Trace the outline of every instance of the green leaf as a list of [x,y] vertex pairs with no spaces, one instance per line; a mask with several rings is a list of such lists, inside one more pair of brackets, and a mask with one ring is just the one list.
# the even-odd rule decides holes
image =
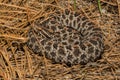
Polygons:
[[102,10],[100,2],[100,0],[97,0],[98,4],[98,6],[100,14],[102,14]]
[[76,0],[74,0],[74,10],[76,10]]

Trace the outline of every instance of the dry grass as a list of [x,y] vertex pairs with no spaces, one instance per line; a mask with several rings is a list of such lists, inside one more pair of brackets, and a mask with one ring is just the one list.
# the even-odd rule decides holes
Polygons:
[[[75,9],[74,0],[0,0],[0,80],[120,80],[120,0],[101,0],[102,11],[102,15],[100,15],[98,7],[96,0],[76,0],[76,9]],[[33,53],[32,51],[28,49],[25,43],[27,40],[27,34],[28,30],[32,27],[32,22],[36,19],[40,17],[46,17],[47,19],[47,15],[59,9],[63,9],[65,8],[70,8],[71,10],[75,10],[80,11],[80,12],[98,25],[102,29],[105,36],[104,38],[105,40],[104,45],[105,43],[105,50],[103,55],[101,59],[96,62],[87,64],[88,65],[77,65],[70,67],[68,67],[63,64],[53,64],[48,60],[43,57],[38,56],[34,54]]]

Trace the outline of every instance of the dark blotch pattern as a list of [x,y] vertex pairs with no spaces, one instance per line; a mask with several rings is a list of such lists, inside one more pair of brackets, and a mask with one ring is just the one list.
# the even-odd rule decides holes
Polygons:
[[68,19],[72,20],[73,19],[73,15],[70,15],[70,18]]
[[68,60],[72,60],[73,56],[72,55],[68,55],[67,58]]
[[62,17],[64,20],[66,18],[64,14],[63,13]]
[[85,53],[84,55],[83,53],[81,56],[81,60],[82,58],[84,60],[86,57]]
[[35,20],[33,24],[35,25],[30,30],[28,34],[28,38],[27,45],[33,52],[40,55],[41,56],[45,55],[46,58],[50,59],[55,63],[64,63],[69,66],[77,64],[81,64],[84,65],[89,62],[92,62],[98,60],[104,51],[103,34],[101,29],[96,26],[93,22],[89,21],[89,19],[78,12],[69,10],[70,9],[66,9],[64,10],[58,11],[52,14],[48,15],[48,19],[42,22],[40,21],[44,20],[40,18],[40,19]]
[[81,14],[79,12],[75,12],[74,15],[76,17],[77,17]]
[[47,45],[45,48],[47,51],[50,51],[51,47]]
[[55,24],[56,22],[52,20],[51,23],[51,24]]
[[66,16],[67,14],[68,16],[70,12],[67,8],[65,11]]
[[93,40],[90,40],[90,41],[92,44],[97,45],[97,41]]
[[90,47],[88,50],[88,54],[93,54],[94,52],[94,47]]
[[77,18],[77,24],[80,20],[80,18]]
[[31,41],[33,44],[36,40],[36,38],[32,37],[31,40]]
[[69,22],[69,20],[67,18],[66,21],[67,25]]
[[83,50],[87,49],[86,48],[84,44],[80,44],[81,49]]
[[58,54],[63,55],[65,55],[64,51],[65,50],[61,48],[58,50]]
[[75,48],[73,54],[74,52],[74,54],[77,58],[81,53],[79,49],[80,48]]
[[71,45],[67,45],[66,48],[67,49],[72,50],[72,49]]
[[56,55],[56,53],[54,52],[49,53],[51,54],[51,56],[55,57]]
[[54,43],[53,46],[56,50],[58,46],[58,44],[56,43]]

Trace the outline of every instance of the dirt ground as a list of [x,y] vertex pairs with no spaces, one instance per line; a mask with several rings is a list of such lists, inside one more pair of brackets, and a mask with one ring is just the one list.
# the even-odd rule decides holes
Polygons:
[[[97,0],[0,0],[0,80],[120,80],[120,0],[100,0],[100,2],[101,8],[99,8]],[[89,63],[86,65],[75,65],[71,67],[69,67],[64,64],[54,64],[49,60],[43,57],[39,56],[35,54],[27,47],[26,43],[28,39],[27,34],[29,30],[32,26],[32,24],[37,18],[42,17],[46,17],[48,13],[61,9],[66,9],[64,8],[68,8],[74,11],[78,11],[80,12],[101,28],[104,34],[104,46],[105,44],[104,52],[101,59],[93,63]]]

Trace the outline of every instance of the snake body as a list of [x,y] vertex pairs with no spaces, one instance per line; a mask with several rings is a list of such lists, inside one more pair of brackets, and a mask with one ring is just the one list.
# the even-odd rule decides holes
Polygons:
[[33,52],[40,55],[41,56],[45,55],[44,56],[49,59],[56,63],[64,63],[70,65],[81,64],[85,64],[89,62],[93,62],[99,59],[102,54],[104,49],[103,46],[103,34],[100,28],[98,27],[86,17],[81,15],[79,12],[68,10],[70,9],[66,9],[62,11],[58,11],[51,15],[50,14],[50,18],[42,22],[39,21],[39,19],[34,22],[34,28],[30,29],[29,33],[28,34],[28,40],[27,44],[30,49],[34,51]]

